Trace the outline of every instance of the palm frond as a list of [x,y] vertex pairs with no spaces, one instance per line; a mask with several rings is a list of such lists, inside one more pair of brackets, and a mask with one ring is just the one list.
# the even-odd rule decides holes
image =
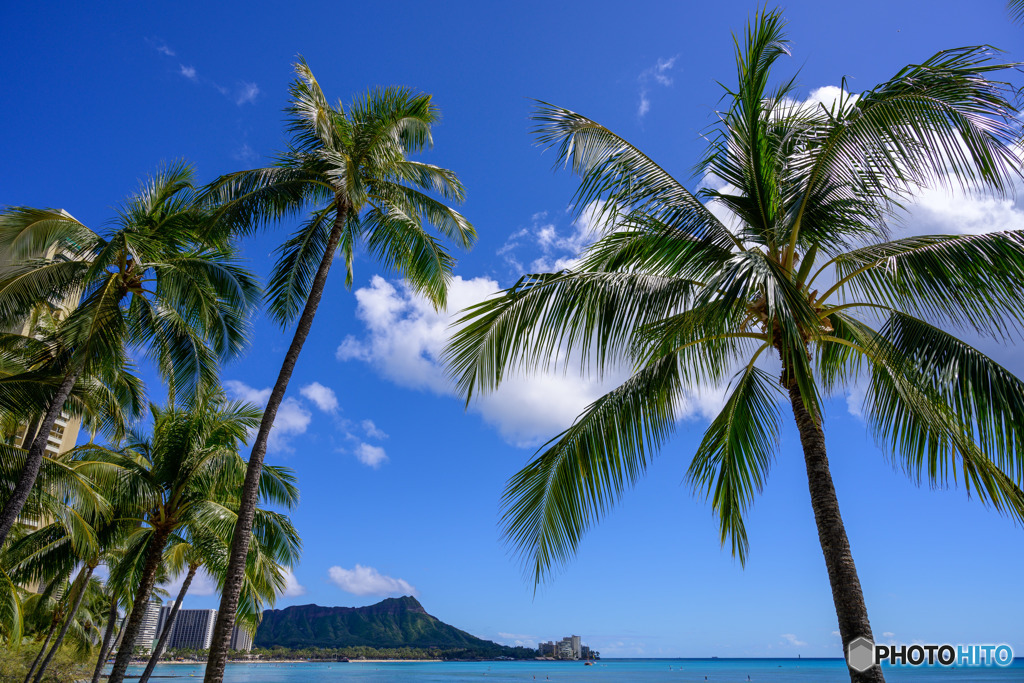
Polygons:
[[523,555],[528,574],[536,586],[550,574],[555,565],[565,563],[573,555],[584,532],[606,514],[627,488],[632,486],[643,473],[649,461],[673,431],[681,397],[678,367],[675,356],[667,356],[644,367],[623,384],[590,405],[569,429],[551,441],[538,457],[509,481],[502,498],[504,535],[514,549]]
[[640,211],[687,236],[730,250],[739,245],[735,236],[695,197],[673,177],[639,150],[614,133],[593,121],[572,111],[539,101],[533,119],[538,123],[533,132],[539,145],[557,149],[557,163],[564,163],[583,179],[573,201],[579,211],[591,205],[598,207],[595,219],[614,225],[621,211]]
[[731,542],[733,555],[744,565],[749,547],[743,515],[763,488],[778,445],[780,415],[778,408],[779,386],[777,380],[756,367],[749,366],[736,375],[730,395],[718,416],[712,421],[687,471],[687,477],[695,493],[711,499],[712,507],[719,520],[722,545]]

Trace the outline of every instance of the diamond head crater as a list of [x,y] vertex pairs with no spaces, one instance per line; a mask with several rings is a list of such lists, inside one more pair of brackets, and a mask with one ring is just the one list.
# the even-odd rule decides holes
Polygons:
[[398,598],[389,598],[372,605],[361,607],[328,607],[312,604],[265,610],[254,640],[254,648],[271,650],[342,649],[351,651],[366,648],[376,650],[421,650],[427,656],[449,659],[533,659],[537,650],[520,647],[510,647],[476,637],[444,622],[429,614],[415,597],[405,596]]

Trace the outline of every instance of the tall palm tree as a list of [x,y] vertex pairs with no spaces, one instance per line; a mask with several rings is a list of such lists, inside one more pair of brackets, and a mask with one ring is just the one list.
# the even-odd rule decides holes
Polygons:
[[221,681],[242,581],[260,474],[271,428],[318,308],[335,254],[340,251],[347,267],[346,286],[352,285],[355,250],[360,246],[402,276],[437,307],[444,306],[454,260],[444,245],[424,229],[430,223],[444,236],[467,248],[475,238],[474,228],[456,211],[425,193],[429,190],[447,200],[462,201],[464,189],[452,171],[406,158],[431,143],[431,126],[440,117],[429,96],[398,87],[372,91],[354,101],[348,108],[330,106],[306,62],[300,58],[290,87],[291,101],[286,111],[291,143],[273,166],[226,175],[212,184],[208,195],[222,207],[221,217],[240,231],[310,210],[309,217],[278,250],[279,255],[268,289],[271,315],[284,326],[298,318],[296,330],[271,393],[251,453],[227,576],[206,671],[206,681]]
[[[254,633],[262,617],[262,612],[266,605],[272,606],[285,587],[285,568],[293,566],[298,560],[301,543],[297,532],[287,517],[279,513],[257,508],[237,620],[245,628]],[[165,553],[164,562],[170,573],[176,575],[185,574],[182,584],[145,669],[139,678],[139,683],[146,683],[153,673],[173,627],[176,616],[197,572],[202,569],[213,575],[221,586],[224,582],[233,524],[224,525],[219,529],[188,529],[188,538],[176,537]]]
[[[891,238],[889,226],[916,189],[932,183],[1002,194],[1020,171],[1013,147],[1018,131],[1011,86],[989,79],[1005,65],[991,63],[985,47],[946,50],[858,96],[844,93],[833,106],[803,106],[791,81],[771,85],[771,66],[789,52],[779,11],[765,11],[736,42],[738,79],[700,169],[723,185],[695,195],[643,153],[604,127],[572,111],[541,103],[536,116],[538,139],[583,178],[576,198],[581,207],[598,202],[611,229],[592,245],[574,270],[526,276],[500,296],[469,308],[447,352],[465,398],[496,388],[509,368],[546,365],[557,351],[571,351],[599,373],[616,361],[632,367],[632,377],[593,403],[509,482],[503,498],[505,533],[524,555],[536,583],[573,554],[584,531],[606,513],[673,433],[687,388],[730,382],[722,412],[711,422],[686,474],[695,492],[710,498],[723,539],[743,562],[748,548],[743,514],[764,483],[778,446],[780,399],[790,403],[799,431],[811,500],[844,644],[873,634],[826,459],[822,396],[849,385],[863,368],[869,379],[864,418],[913,478],[935,484],[960,481],[979,498],[1020,520],[1024,514],[1024,383],[948,330],[964,329],[1004,336],[1024,324],[1024,232]],[[849,673],[854,681],[882,681],[880,666]],[[731,220],[719,220],[702,199],[729,209]]]
[[129,350],[145,349],[174,388],[188,393],[199,383],[214,383],[218,358],[230,358],[246,344],[247,313],[259,292],[253,277],[236,263],[232,247],[221,231],[211,230],[211,212],[198,203],[189,166],[178,164],[159,172],[119,209],[114,228],[103,237],[61,210],[14,207],[0,212],[0,246],[14,260],[0,281],[0,327],[11,329],[21,326],[40,302],[80,301],[59,325],[61,347],[69,350],[60,381],[55,386],[28,452],[25,466],[0,514],[0,544],[4,540],[24,506],[43,460],[48,435],[80,376],[102,366],[127,367]]
[[[106,460],[123,468],[120,498],[134,501],[141,522],[126,542],[126,558],[111,572],[110,581],[116,585],[132,584],[135,588],[132,607],[109,679],[113,683],[120,683],[132,656],[139,630],[163,561],[165,550],[173,535],[198,530],[214,529],[226,540],[236,520],[238,492],[245,475],[245,464],[237,450],[249,431],[258,425],[260,411],[250,404],[225,401],[220,394],[205,392],[190,406],[151,407],[152,426],[149,434],[135,434],[125,447],[116,451],[98,446],[84,446],[79,450],[90,451],[94,460]],[[262,474],[259,492],[265,501],[290,507],[298,501],[292,473],[284,468],[266,467]]]

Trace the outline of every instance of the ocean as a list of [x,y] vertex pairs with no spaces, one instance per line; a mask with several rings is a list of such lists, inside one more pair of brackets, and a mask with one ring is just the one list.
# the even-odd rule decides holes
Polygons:
[[[743,683],[749,680],[758,683],[848,683],[849,679],[844,661],[837,659],[606,659],[587,667],[580,662],[484,662],[290,663],[228,664],[223,683],[325,683],[335,681],[349,681],[361,683],[465,683],[555,681],[561,683],[625,683],[696,683],[706,681],[714,683]],[[890,683],[937,681],[952,683],[1024,683],[1024,659],[1017,658],[1009,667],[946,668],[942,667],[885,667],[886,681]],[[160,664],[155,671],[154,683],[171,679],[202,679],[203,665]],[[141,673],[142,667],[132,667],[128,675]]]

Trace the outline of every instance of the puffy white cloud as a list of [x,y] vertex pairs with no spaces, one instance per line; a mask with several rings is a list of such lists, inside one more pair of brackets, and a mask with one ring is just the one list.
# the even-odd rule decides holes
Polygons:
[[904,228],[896,231],[900,237],[915,234],[978,234],[1024,228],[1024,200],[1019,193],[1016,199],[1000,199],[983,196],[972,196],[943,189],[926,189],[917,193],[912,203],[908,205]]
[[[285,452],[289,453],[294,451],[290,444],[290,438],[305,433],[312,419],[312,413],[308,410],[297,400],[291,397],[286,397],[279,407],[268,442],[268,452]],[[256,389],[239,380],[227,380],[223,383],[229,395],[237,399],[264,406],[269,398],[272,388]]]
[[263,389],[256,389],[241,381],[237,380],[227,380],[222,383],[230,396],[238,400],[249,402],[263,407],[269,399],[272,390],[269,386]]
[[418,591],[404,579],[394,578],[381,574],[374,568],[356,564],[354,568],[350,570],[337,566],[330,567],[328,571],[329,580],[343,590],[356,595],[378,595],[385,596],[418,595]]
[[[357,301],[357,317],[365,324],[368,334],[362,340],[349,335],[337,349],[338,360],[360,360],[371,363],[386,377],[404,386],[446,394],[452,389],[438,361],[450,333],[448,327],[453,317],[451,313],[435,311],[426,299],[413,293],[403,285],[398,288],[379,276],[374,276],[369,287],[358,289],[355,294]],[[456,276],[450,286],[448,311],[456,312],[491,295],[499,289],[498,282],[485,278],[464,279]]]
[[194,67],[181,64],[180,67],[180,74],[184,77],[190,80],[194,81],[198,80],[196,69]]
[[306,594],[306,588],[299,583],[293,572],[290,568],[285,568],[285,587],[282,595],[286,597],[296,597]]
[[315,381],[310,384],[305,386],[300,389],[300,394],[315,404],[321,411],[328,412],[336,412],[339,404],[334,390]]
[[[491,295],[498,289],[498,283],[487,278],[454,279],[449,292],[449,312],[437,312],[423,299],[403,285],[396,286],[378,276],[372,279],[370,286],[356,291],[358,318],[365,324],[367,333],[361,340],[349,335],[336,351],[339,360],[359,360],[370,363],[384,376],[400,385],[444,395],[454,395],[454,389],[440,361],[458,311]],[[603,378],[579,375],[578,364],[570,363],[567,372],[553,362],[551,367],[526,374],[509,373],[498,390],[475,398],[471,407],[509,443],[522,447],[536,446],[568,427],[587,406],[626,378],[625,370],[612,368]],[[724,387],[706,391],[694,391],[684,396],[682,417],[715,415],[723,400]]]
[[282,402],[278,410],[268,443],[268,449],[272,452],[278,451],[285,452],[293,452],[294,449],[290,446],[290,437],[305,434],[312,418],[311,412],[306,409],[294,398],[287,397]]
[[378,469],[381,465],[389,460],[384,449],[380,447],[360,442],[356,447],[354,451],[355,457],[362,463],[374,469]]

